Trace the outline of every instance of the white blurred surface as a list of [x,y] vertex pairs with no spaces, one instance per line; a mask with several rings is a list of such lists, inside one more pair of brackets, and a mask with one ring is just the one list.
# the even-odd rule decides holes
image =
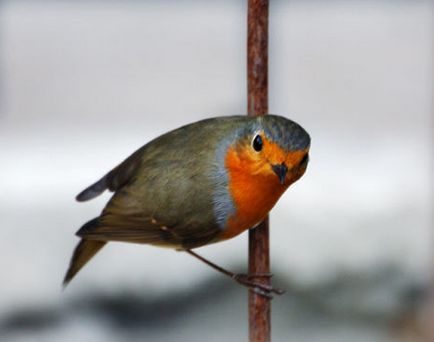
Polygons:
[[[2,279],[0,286],[0,316],[15,308],[59,303],[77,293],[92,291],[112,292],[119,288],[141,288],[149,294],[161,294],[174,289],[189,288],[213,272],[188,256],[168,250],[145,246],[111,244],[84,268],[65,293],[60,293],[60,284],[77,238],[73,235],[83,222],[98,215],[109,195],[83,205],[73,201],[76,194],[153,137],[183,124],[210,116],[244,113],[246,109],[245,54],[245,6],[236,1],[208,2],[42,2],[4,1],[1,8],[0,93],[0,212],[1,221],[0,240]],[[341,273],[366,274],[386,265],[396,266],[405,277],[421,283],[429,279],[432,218],[432,35],[433,19],[431,2],[359,2],[277,1],[270,8],[270,112],[286,115],[303,125],[312,136],[311,161],[307,174],[285,194],[272,213],[272,260],[274,272],[302,286],[317,286]],[[246,262],[247,240],[243,237],[201,249],[202,254],[223,265],[240,265]]]

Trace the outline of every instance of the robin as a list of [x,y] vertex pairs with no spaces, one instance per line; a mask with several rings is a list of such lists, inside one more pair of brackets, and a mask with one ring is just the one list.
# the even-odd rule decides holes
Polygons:
[[192,249],[232,238],[246,230],[259,224],[266,216],[286,189],[303,175],[307,167],[310,136],[299,124],[281,116],[267,115],[258,117],[236,116],[211,118],[187,125],[160,136],[142,147],[96,182],[77,195],[76,199],[81,202],[93,199],[106,190],[115,192],[101,214],[83,225],[76,234],[81,239],[75,249],[63,283],[65,287],[83,266],[109,241],[116,241],[145,244],[167,247],[187,252],[241,283],[266,295],[272,292],[279,293],[279,290],[252,282],[249,277],[235,274],[225,270],[196,254]]

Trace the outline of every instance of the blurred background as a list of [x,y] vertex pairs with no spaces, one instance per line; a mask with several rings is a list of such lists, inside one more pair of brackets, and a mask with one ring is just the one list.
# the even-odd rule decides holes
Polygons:
[[[0,269],[0,341],[247,341],[247,291],[186,254],[148,246],[111,243],[93,259],[63,293],[60,285],[77,239],[74,234],[83,223],[99,214],[110,194],[80,205],[73,197],[153,137],[184,124],[212,116],[246,113],[246,1],[36,1],[4,0],[0,2]],[[284,115],[300,123],[312,136],[311,161],[307,174],[287,191],[271,214],[271,253],[274,285],[288,290],[285,295],[272,300],[273,341],[430,341],[428,336],[430,283],[432,278],[433,206],[432,185],[433,5],[432,1],[353,1],[275,0],[270,6],[270,112]],[[246,271],[247,241],[245,234],[233,240],[197,250],[201,254],[223,266],[239,272]]]

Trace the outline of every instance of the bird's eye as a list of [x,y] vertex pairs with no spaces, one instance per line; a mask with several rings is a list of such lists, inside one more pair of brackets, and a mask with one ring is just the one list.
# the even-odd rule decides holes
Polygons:
[[260,135],[256,135],[254,139],[253,140],[253,144],[252,142],[253,147],[257,152],[261,151],[263,147],[263,143],[262,139]]

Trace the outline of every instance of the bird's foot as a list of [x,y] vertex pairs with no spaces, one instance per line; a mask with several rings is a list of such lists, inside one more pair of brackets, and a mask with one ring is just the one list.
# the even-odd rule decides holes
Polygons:
[[259,273],[257,274],[235,274],[231,277],[240,284],[249,288],[256,293],[270,299],[273,298],[272,293],[279,295],[281,295],[286,292],[281,289],[275,288],[270,285],[259,282],[254,279],[261,278],[271,278],[273,274],[269,273]]

